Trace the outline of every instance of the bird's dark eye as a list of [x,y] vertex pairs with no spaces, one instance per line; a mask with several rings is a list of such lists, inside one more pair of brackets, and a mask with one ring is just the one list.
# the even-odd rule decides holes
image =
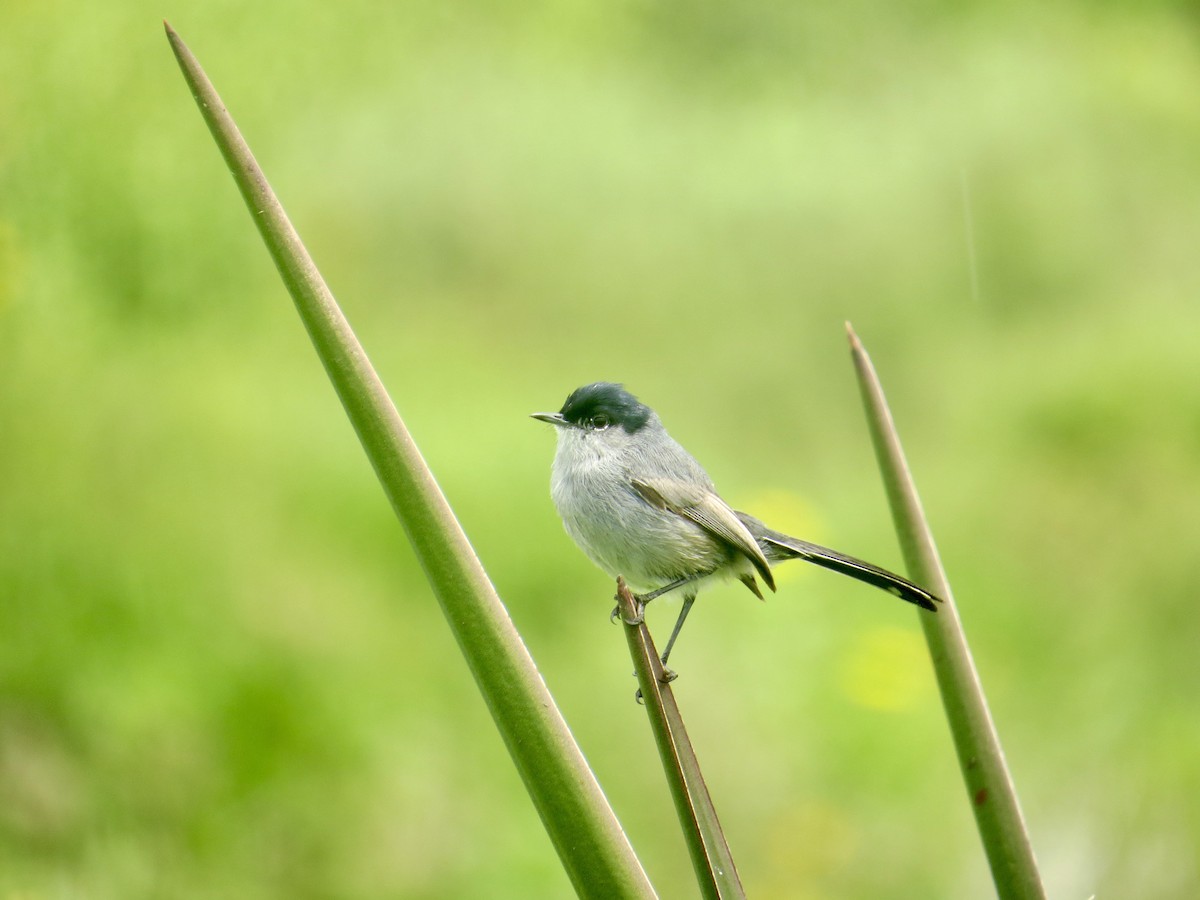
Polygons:
[[594,430],[602,430],[610,426],[610,418],[605,414],[597,414],[591,418],[591,425]]

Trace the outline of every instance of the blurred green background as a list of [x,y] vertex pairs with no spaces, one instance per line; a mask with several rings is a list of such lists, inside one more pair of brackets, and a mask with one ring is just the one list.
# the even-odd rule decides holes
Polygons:
[[[960,605],[1050,892],[1057,897],[1192,898],[1200,888],[1200,551],[1200,161],[1200,20],[1185,2],[1028,4],[522,3],[156,4],[7,3],[0,7],[0,898],[285,897],[563,897],[570,889],[436,606],[178,73],[158,21],[165,13],[206,66],[384,377],[664,898],[695,893],[619,630],[607,624],[612,586],[567,540],[547,495],[554,436],[526,414],[558,407],[572,387],[601,378],[626,382],[705,464],[729,500],[799,534],[896,568],[900,564],[841,329],[851,319],[878,365]],[[795,564],[765,605],[736,585],[704,595],[677,650],[678,692],[747,889],[754,898],[984,897],[992,891],[913,611],[864,586]],[[650,624],[662,636],[678,607],[661,600]]]

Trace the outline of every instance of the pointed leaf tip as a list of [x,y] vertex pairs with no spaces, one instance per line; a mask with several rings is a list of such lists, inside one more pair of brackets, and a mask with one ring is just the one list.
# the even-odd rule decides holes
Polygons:
[[863,350],[862,345],[851,323],[846,320],[845,325],[848,339],[850,343],[852,352],[860,354]]
[[187,51],[182,39],[165,18],[163,22],[165,32],[167,39],[178,60],[181,53]]

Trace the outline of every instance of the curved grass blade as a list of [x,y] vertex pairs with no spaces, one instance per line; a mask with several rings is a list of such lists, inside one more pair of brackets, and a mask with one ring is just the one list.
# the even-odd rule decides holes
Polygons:
[[970,801],[998,893],[1001,898],[1045,898],[1045,892],[1013,784],[952,595],[901,446],[882,388],[868,354],[847,322],[852,355],[877,456],[903,552],[911,577],[946,600],[938,615],[919,615]]
[[617,601],[646,709],[702,895],[710,900],[743,899],[745,895],[730,851],[671,688],[664,680],[664,668],[644,622],[638,613],[636,601],[622,579],[617,580]]
[[318,354],[371,463],[418,556],[503,739],[572,882],[580,897],[654,897],[654,892],[627,839],[481,565],[361,347],[225,107],[193,55],[165,22],[169,41],[199,107],[293,299]]

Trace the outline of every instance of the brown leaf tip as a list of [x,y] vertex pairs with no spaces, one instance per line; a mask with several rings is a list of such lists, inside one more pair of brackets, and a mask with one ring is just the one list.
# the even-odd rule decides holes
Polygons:
[[846,320],[845,325],[848,339],[850,343],[852,352],[861,353],[862,351],[862,346],[860,341],[850,322]]

